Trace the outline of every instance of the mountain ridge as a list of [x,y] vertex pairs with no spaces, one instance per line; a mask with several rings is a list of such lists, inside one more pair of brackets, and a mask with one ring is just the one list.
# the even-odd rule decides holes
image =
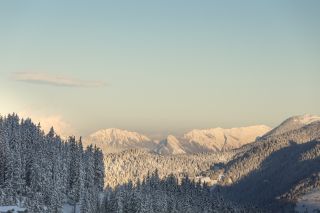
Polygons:
[[194,129],[184,134],[180,138],[173,135],[169,135],[164,139],[159,141],[151,139],[147,136],[137,132],[114,128],[103,129],[95,132],[84,138],[85,145],[94,144],[101,148],[105,153],[116,152],[132,149],[146,149],[161,154],[183,154],[188,153],[211,152],[221,151],[236,148],[249,143],[254,142],[256,138],[261,136],[270,130],[271,128],[265,125],[256,125],[252,126],[242,127],[236,128],[224,129],[220,127],[205,129]]
[[101,129],[84,138],[85,145],[93,144],[99,147],[106,153],[118,152],[131,149],[143,149],[155,152],[159,154],[181,154],[207,152],[217,152],[230,150],[239,148],[243,146],[265,138],[280,135],[287,132],[298,129],[304,126],[320,120],[320,116],[314,115],[306,114],[289,117],[279,125],[273,129],[265,125],[256,125],[241,127],[227,128],[215,127],[217,128],[197,129],[193,129],[185,133],[179,137],[173,135],[169,135],[161,140],[155,140],[143,134],[134,131],[130,131],[122,129],[114,128]]
[[279,135],[289,131],[298,129],[304,126],[320,120],[320,116],[316,115],[306,114],[302,114],[304,115],[300,115],[292,116],[283,121],[281,124],[274,128],[269,132],[262,136],[262,137],[266,137]]
[[87,145],[92,144],[97,146],[102,149],[104,153],[117,152],[126,150],[131,149],[153,149],[157,146],[155,142],[146,136],[137,132],[130,131],[116,128],[109,128],[105,129],[99,130],[95,132],[84,138],[84,144]]

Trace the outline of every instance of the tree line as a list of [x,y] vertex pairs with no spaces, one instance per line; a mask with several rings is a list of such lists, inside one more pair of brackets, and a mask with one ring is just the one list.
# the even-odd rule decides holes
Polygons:
[[180,180],[172,174],[164,178],[160,178],[157,169],[151,174],[149,173],[144,179],[134,184],[130,181],[126,184],[120,185],[115,188],[108,188],[106,194],[102,207],[101,212],[106,213],[177,213],[181,212],[190,213],[199,212],[203,213],[220,212],[259,212],[256,208],[241,207],[225,200],[217,194],[212,192],[211,188],[206,183],[196,182],[187,176],[186,176]]
[[76,205],[80,206],[81,212],[97,212],[99,209],[99,193],[103,192],[104,182],[104,172],[103,155],[100,149],[90,146],[84,149],[82,145],[81,138],[77,140],[73,136],[64,141],[55,133],[53,127],[46,135],[41,129],[40,125],[36,125],[29,119],[21,119],[15,114],[9,114],[8,116],[0,117],[0,206],[10,206],[20,204],[27,208],[29,212],[61,212],[64,204]]

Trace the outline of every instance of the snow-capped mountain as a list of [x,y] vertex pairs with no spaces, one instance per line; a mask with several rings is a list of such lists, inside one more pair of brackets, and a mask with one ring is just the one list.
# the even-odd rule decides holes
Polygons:
[[183,148],[183,147],[180,142],[175,136],[171,135],[170,134],[167,138],[159,142],[158,146],[155,151],[160,154],[182,154],[186,153]]
[[272,129],[268,126],[262,125],[255,125],[257,126],[252,126],[236,128],[227,129],[219,128],[206,129],[200,130],[196,129],[189,132],[183,135],[182,139],[184,142],[184,146],[187,150],[187,152],[212,151],[219,151],[228,150],[241,147],[242,146],[249,143],[254,142],[257,137],[261,136]]
[[85,145],[92,144],[96,145],[102,149],[106,153],[117,152],[130,149],[144,149],[154,151],[159,154],[176,154],[193,153],[217,151],[221,151],[236,148],[248,143],[254,142],[257,137],[261,136],[270,130],[269,127],[262,125],[253,126],[228,129],[216,128],[200,130],[196,129],[189,132],[178,138],[172,135],[169,136],[159,142],[153,140],[144,135],[134,132],[114,128],[101,130],[98,131],[85,138],[84,143]]
[[271,132],[266,133],[263,137],[275,136],[290,131],[295,130],[312,123],[318,121],[320,121],[320,116],[314,115],[306,114],[304,115],[300,115],[291,117],[287,119],[278,126],[270,131]]
[[100,130],[90,135],[83,140],[86,145],[93,144],[99,147],[106,153],[116,152],[131,149],[146,149],[151,150],[156,147],[156,143],[152,140],[146,136],[138,133],[120,129],[112,128]]

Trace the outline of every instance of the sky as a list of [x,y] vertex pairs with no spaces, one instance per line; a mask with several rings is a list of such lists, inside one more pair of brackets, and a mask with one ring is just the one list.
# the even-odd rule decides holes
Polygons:
[[290,0],[248,1],[213,1],[168,0],[158,1],[143,0],[133,1],[81,1],[5,0],[0,2],[0,113],[4,115],[11,112],[17,112],[22,117],[30,117],[47,129],[52,125],[62,134],[87,135],[97,130],[111,127],[138,131],[154,137],[162,137],[167,134],[180,134],[191,129],[221,127],[225,128],[263,124],[273,127],[289,116],[307,113],[320,115],[320,1],[315,0],[303,1]]

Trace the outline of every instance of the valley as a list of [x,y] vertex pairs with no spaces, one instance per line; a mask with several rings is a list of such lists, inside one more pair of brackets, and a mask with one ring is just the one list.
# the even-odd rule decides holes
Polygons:
[[[0,141],[2,143],[0,167],[3,171],[0,185],[5,186],[10,183],[15,188],[3,188],[1,198],[2,208],[15,208],[30,209],[34,212],[53,211],[68,213],[76,208],[81,212],[117,212],[120,208],[121,212],[216,212],[282,212],[303,211],[307,208],[309,212],[318,209],[318,192],[320,185],[320,117],[307,115],[291,117],[273,129],[263,125],[229,129],[215,128],[203,130],[193,130],[178,138],[172,135],[161,141],[155,141],[142,134],[118,129],[104,129],[77,141],[73,136],[64,141],[55,134],[53,129],[46,135],[29,120],[20,121],[16,114],[3,117]],[[40,145],[43,153],[40,158],[33,158],[32,164],[24,159]],[[24,187],[34,190],[36,186],[46,196],[30,197]],[[32,172],[43,176],[38,185],[33,180]],[[52,189],[57,184],[63,187],[58,189],[59,199],[55,198]],[[16,206],[13,199],[20,197],[20,204]],[[43,165],[39,159],[48,158]],[[51,184],[49,189],[41,184]],[[89,204],[90,199],[96,205]],[[45,167],[51,168],[47,173]],[[20,181],[23,185],[18,188]],[[14,175],[19,175],[17,180]],[[29,144],[25,144],[26,138]],[[21,144],[17,148],[16,143]],[[55,148],[48,152],[51,147]],[[14,124],[15,128],[9,126]]]

